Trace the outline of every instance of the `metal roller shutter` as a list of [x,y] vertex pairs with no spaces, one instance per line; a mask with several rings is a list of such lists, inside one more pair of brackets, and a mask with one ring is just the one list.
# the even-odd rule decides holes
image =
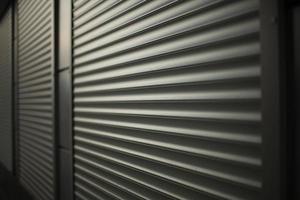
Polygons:
[[261,124],[261,110],[259,18],[259,4],[257,0],[222,1],[211,0],[177,1],[173,0],[145,1],[133,0],[129,1],[111,0],[107,1],[91,0],[73,0],[73,46],[74,124],[75,194],[77,199],[202,199],[260,199],[262,187]]
[[54,199],[53,173],[54,169],[53,164],[53,106],[53,77],[52,73],[53,65],[53,35],[52,31],[53,17],[53,2],[50,0],[45,1],[33,0],[19,0],[16,5],[17,41],[17,63],[18,85],[17,89],[18,93],[18,142],[17,146],[18,156],[17,170],[21,183],[34,195],[36,199],[43,200]]
[[12,170],[12,114],[11,116],[12,110],[12,100],[13,102],[12,95],[12,53],[11,55],[12,49],[12,19],[11,8],[6,13],[2,18],[0,22],[0,40],[1,44],[0,53],[0,125],[1,129],[0,136],[0,163],[4,164],[7,169]]

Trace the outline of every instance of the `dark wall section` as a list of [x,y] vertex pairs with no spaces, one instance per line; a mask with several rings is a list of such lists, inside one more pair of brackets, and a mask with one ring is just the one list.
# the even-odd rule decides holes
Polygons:
[[294,168],[295,174],[296,175],[291,178],[295,178],[295,182],[293,185],[296,187],[294,188],[295,194],[295,198],[293,199],[300,199],[300,173],[299,169],[300,165],[300,134],[299,136],[300,130],[300,93],[299,94],[300,88],[300,59],[299,55],[300,49],[300,6],[298,5],[293,8],[293,33],[294,37],[293,41],[294,61],[293,74],[294,82],[293,80],[294,89],[293,87],[294,97],[294,109],[293,114],[295,126],[294,129],[294,142],[295,151],[294,149],[295,155],[294,154],[295,162]]
[[0,134],[0,161],[8,170],[12,171],[12,119],[11,113],[12,107],[12,55],[11,51],[12,47],[12,18],[11,9],[9,9],[3,16],[0,21],[0,47],[1,45],[0,52],[0,125],[1,129]]

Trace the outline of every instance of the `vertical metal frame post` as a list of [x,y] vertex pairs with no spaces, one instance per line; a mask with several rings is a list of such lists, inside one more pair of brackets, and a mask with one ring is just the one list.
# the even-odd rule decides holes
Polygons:
[[13,157],[14,155],[13,162],[14,162],[13,167],[13,172],[16,177],[19,177],[18,166],[19,155],[18,150],[19,131],[18,118],[18,11],[17,0],[16,0],[12,2],[12,15],[13,21],[12,19],[13,25],[12,24],[13,31],[12,29],[13,42],[13,46],[12,50],[13,52],[12,56],[13,62],[13,87],[12,85],[13,93],[13,107],[12,105],[13,113]]
[[58,46],[58,56],[57,54],[58,62],[58,70],[57,74],[58,80],[58,109],[57,115],[59,125],[58,134],[59,132],[58,141],[58,157],[59,185],[58,199],[64,200],[65,199],[73,199],[73,183],[74,185],[73,176],[73,98],[72,63],[72,19],[72,0],[64,0],[59,2],[57,21],[58,27],[57,36]]
[[260,9],[261,32],[260,36],[261,42],[261,52],[262,78],[261,82],[262,90],[262,128],[263,136],[262,140],[263,170],[263,195],[262,199],[269,199],[276,200],[285,199],[286,183],[286,139],[287,137],[285,121],[286,117],[285,108],[285,62],[285,58],[283,44],[283,37],[282,32],[284,17],[281,9],[284,9],[280,4],[281,0],[260,0]]
[[58,20],[58,0],[52,0],[52,15],[51,19],[52,27],[51,33],[52,32],[51,46],[52,52],[52,70],[51,68],[52,74],[52,108],[53,106],[52,114],[52,118],[53,150],[53,178],[54,176],[53,183],[53,191],[54,199],[58,199],[58,186],[59,188],[58,179],[59,179],[58,166],[59,162],[58,161],[58,122],[57,117],[58,111],[57,96],[57,67],[58,49],[57,51],[58,46],[57,42],[58,34],[57,35],[58,27],[57,28]]

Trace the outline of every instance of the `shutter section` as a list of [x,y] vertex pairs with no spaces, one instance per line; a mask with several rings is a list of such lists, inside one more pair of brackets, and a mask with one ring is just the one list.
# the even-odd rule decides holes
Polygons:
[[261,94],[260,83],[259,6],[257,0],[230,1],[196,0],[192,1],[175,1],[171,0],[149,1],[120,1],[78,0],[73,2],[74,130],[75,184],[75,193],[77,199],[225,199],[260,199],[262,186],[261,129]]
[[0,136],[0,163],[4,164],[7,169],[12,170],[12,109],[12,101],[13,103],[12,94],[12,53],[11,55],[12,49],[12,18],[11,9],[8,9],[6,13],[2,18],[0,22],[0,40],[1,44],[0,51],[0,125],[1,129]]
[[35,197],[35,199],[43,200],[54,199],[53,188],[53,129],[53,80],[52,72],[53,64],[52,31],[53,9],[51,0],[44,1],[34,0],[29,1],[25,0],[21,1],[19,0],[16,7],[17,11],[17,63],[18,85],[17,89],[18,93],[18,144],[17,148],[18,154],[18,174],[21,182]]

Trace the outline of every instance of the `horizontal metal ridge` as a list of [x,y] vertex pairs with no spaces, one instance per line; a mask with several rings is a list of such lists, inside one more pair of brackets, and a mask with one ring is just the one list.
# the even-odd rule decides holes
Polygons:
[[[94,147],[89,147],[80,143],[74,148],[78,151],[97,156],[98,155],[108,156],[107,159],[115,159],[120,161],[126,158],[130,159],[132,164],[135,163],[134,158],[138,162],[144,159],[143,163],[150,162],[149,167],[157,164],[161,164],[165,166],[174,167],[181,170],[194,174],[194,176],[199,175],[204,178],[208,178],[212,180],[216,180],[224,183],[230,183],[235,185],[242,186],[252,189],[261,189],[261,182],[257,179],[252,179],[244,175],[238,173],[238,167],[236,167],[236,172],[232,172],[229,170],[226,171],[226,167],[223,166],[223,171],[219,170],[215,170],[219,167],[213,167],[214,164],[217,164],[217,162],[211,163],[207,160],[199,160],[199,162],[207,162],[206,164],[202,164],[203,166],[199,166],[186,163],[180,163],[179,156],[177,160],[171,157],[171,153],[169,160],[164,152],[159,152],[163,155],[160,157],[148,154],[147,156],[141,156],[142,152],[135,154],[134,153],[130,154],[125,152],[106,149],[104,146],[102,150],[97,148],[97,152],[94,150],[88,150]],[[209,162],[212,165],[208,165]],[[136,165],[140,166],[141,164]],[[207,167],[204,166],[207,165]]]
[[45,48],[46,44],[47,45],[49,46],[51,42],[50,37],[51,35],[46,33],[50,30],[48,29],[46,29],[44,33],[42,33],[42,36],[37,38],[37,39],[33,41],[21,48],[22,50],[21,49],[18,53],[19,59],[24,59],[32,56],[32,53],[40,49]]
[[[73,16],[73,20],[77,20],[76,19],[90,13],[92,11],[100,5],[101,6],[103,5],[101,4],[108,3],[107,1],[100,0],[92,1],[94,0],[90,1],[86,3],[82,6],[79,8],[75,10],[74,9]],[[110,1],[110,3],[113,2],[115,1]]]
[[30,19],[30,16],[34,15],[34,14],[39,6],[43,6],[42,5],[40,2],[36,1],[32,1],[30,5],[29,3],[28,6],[23,8],[17,8],[18,13],[17,18],[18,16],[18,20],[17,22],[19,27],[19,24],[22,25],[22,21],[28,19]]
[[35,180],[35,182],[39,183],[44,189],[45,187],[45,191],[49,192],[49,194],[53,192],[51,187],[51,179],[49,177],[45,177],[45,174],[38,168],[34,165],[32,161],[25,159],[25,157],[21,157],[20,159],[24,166],[24,170],[25,169],[31,172],[32,175],[34,171],[35,172],[33,176],[33,177]]
[[[30,26],[32,22],[32,20],[37,18],[41,13],[40,11],[43,10],[45,10],[45,8],[50,8],[51,2],[52,1],[48,1],[44,3],[40,2],[36,2],[38,3],[34,5],[31,5],[26,11],[25,10],[23,15],[21,12],[19,12],[18,16],[18,27],[21,28],[25,27],[26,26]],[[20,11],[20,9],[18,10]]]
[[33,63],[33,62],[41,57],[46,56],[46,55],[51,53],[51,48],[47,47],[50,45],[48,43],[48,46],[44,45],[46,46],[39,48],[41,49],[36,49],[35,52],[33,52],[30,54],[25,57],[27,58],[21,59],[20,57],[19,61],[19,65],[22,66],[22,67],[30,64]]
[[[100,95],[91,96],[87,97],[77,97],[75,100],[76,103],[86,103],[84,104],[93,103],[97,104],[102,103],[143,103],[141,102],[152,103],[163,102],[165,103],[170,102],[174,103],[175,102],[217,102],[226,101],[233,102],[252,101],[256,101],[260,99],[261,95],[259,89],[246,88],[249,90],[247,91],[232,89],[226,90],[217,90],[208,92],[204,90],[202,91],[178,91],[178,93],[172,93],[170,92],[165,94],[157,92],[158,93],[152,92],[146,93],[128,94],[124,94]],[[161,90],[162,93],[166,90]],[[143,100],[140,99],[143,98]]]
[[[107,185],[104,182],[100,183],[95,183],[92,181],[91,181],[83,176],[79,175],[80,174],[75,174],[75,178],[85,183],[85,185],[89,185],[91,189],[92,188],[99,190],[107,195],[111,198],[115,199],[127,199],[132,198],[127,194],[119,190],[120,191],[117,191],[113,192],[111,186]],[[96,196],[97,198],[97,195]],[[125,195],[125,198],[124,197]]]
[[[187,35],[190,33],[194,33],[197,31],[202,31],[212,27],[213,26],[217,26],[221,22],[225,23],[229,21],[230,18],[232,18],[231,23],[235,21],[234,17],[242,17],[235,13],[235,15],[227,17],[223,19],[216,21],[207,21],[201,22],[194,20],[198,18],[196,18],[186,22],[181,22],[185,25],[180,26],[181,29],[175,24],[170,27],[163,24],[156,25],[153,27],[148,27],[145,29],[139,30],[135,33],[130,32],[130,35],[120,36],[120,38],[116,37],[111,38],[117,38],[113,40],[109,40],[109,38],[105,38],[95,41],[90,44],[84,45],[84,47],[80,47],[79,49],[75,48],[75,55],[77,56],[100,49],[107,47],[111,48],[115,45],[119,52],[123,52],[118,47],[119,43],[129,43],[126,52],[131,50],[149,46],[151,44],[159,43],[161,42],[171,40],[169,39],[179,37],[182,35]],[[251,28],[250,31],[255,31],[257,28]],[[153,29],[156,28],[157,30],[152,31],[147,29]],[[162,26],[159,30],[156,26]],[[239,30],[243,30],[242,26]],[[251,24],[247,25],[251,27]],[[134,43],[130,42],[134,40]],[[229,29],[225,29],[226,31]],[[84,51],[84,49],[88,49]]]
[[[154,134],[162,134],[166,136],[175,137],[175,136],[179,137],[196,138],[209,141],[229,143],[234,143],[246,145],[257,145],[261,144],[261,136],[255,132],[258,130],[257,125],[247,126],[243,125],[239,125],[235,123],[225,125],[223,121],[219,124],[214,121],[210,124],[207,122],[203,122],[202,124],[198,121],[193,122],[189,121],[164,119],[146,118],[130,117],[126,117],[126,119],[118,117],[115,119],[107,118],[101,117],[103,118],[98,119],[96,126],[101,126],[102,132],[108,128],[118,129],[122,129],[124,132],[124,134],[130,131],[138,132],[143,130],[143,134],[148,135],[145,133]],[[80,128],[80,127],[87,131],[92,131],[91,133],[97,134],[98,133],[93,131],[92,122],[82,121],[76,117],[75,119],[79,125],[76,126],[75,129]],[[80,125],[79,124],[91,125],[91,128],[85,128]],[[180,126],[175,124],[179,122],[183,123]],[[99,135],[101,132],[99,130]]]
[[51,76],[51,69],[47,68],[43,69],[40,70],[35,73],[33,73],[21,76],[18,81],[21,82],[30,81],[40,77],[43,77],[49,75],[47,76]]
[[28,145],[32,147],[38,151],[39,151],[46,156],[51,156],[52,154],[52,153],[51,149],[48,148],[41,143],[39,143],[35,142],[37,141],[31,140],[28,138],[20,136],[19,139],[20,143],[25,144],[23,145]]
[[20,157],[24,157],[25,156],[29,158],[27,159],[30,159],[35,162],[40,164],[42,166],[39,166],[42,171],[43,169],[43,172],[48,175],[50,179],[53,179],[53,172],[52,174],[53,169],[47,160],[44,159],[37,154],[33,153],[32,152],[27,150],[23,151],[22,152],[19,148],[18,151],[20,155]]
[[50,35],[49,31],[50,29],[49,22],[50,24],[51,20],[49,17],[48,21],[45,22],[35,27],[37,30],[29,33],[29,34],[19,38],[18,46],[21,48],[25,48],[26,47],[36,40],[44,34],[46,34]]
[[41,57],[40,58],[35,60],[34,62],[29,65],[25,66],[21,68],[20,67],[20,72],[24,72],[22,71],[29,69],[34,69],[36,67],[42,66],[51,60],[51,54],[46,54],[45,56]]
[[46,103],[51,104],[51,99],[49,98],[37,98],[33,99],[19,99],[22,103],[23,104],[48,104]]
[[96,19],[104,15],[106,15],[112,10],[124,4],[124,1],[120,0],[116,0],[114,1],[105,1],[98,7],[96,7],[97,9],[98,10],[94,9],[82,16],[81,15],[77,15],[74,13],[73,25],[73,29],[77,28],[94,19]]
[[73,2],[73,8],[74,6],[73,12],[77,10],[79,8],[85,4],[89,1],[91,0],[73,0],[72,4]]
[[17,52],[17,60],[18,64],[17,75],[18,82],[16,84],[17,93],[18,125],[18,155],[20,156],[17,165],[18,171],[22,182],[35,198],[43,200],[49,200],[54,198],[54,191],[53,146],[53,120],[52,112],[53,108],[52,95],[52,74],[51,70],[52,64],[52,44],[51,40],[52,34],[52,20],[53,16],[52,7],[52,1],[49,0],[44,2],[38,1],[29,1],[18,4],[17,9]]
[[47,195],[44,194],[43,189],[40,189],[41,187],[42,186],[35,182],[35,181],[32,177],[30,173],[28,175],[28,173],[25,169],[21,169],[19,173],[20,175],[21,183],[23,183],[24,187],[28,190],[32,192],[37,198],[42,199],[48,199]]
[[[120,40],[124,40],[134,36],[140,35],[143,33],[147,33],[147,32],[151,33],[154,29],[158,28],[162,28],[170,23],[176,22],[177,18],[181,18],[188,17],[195,12],[196,14],[199,10],[202,11],[202,7],[198,8],[195,8],[195,6],[191,6],[192,10],[188,6],[186,10],[187,12],[175,17],[171,17],[164,20],[160,19],[159,23],[153,23],[157,20],[154,19],[147,23],[153,22],[151,24],[145,27],[144,28],[144,23],[140,23],[138,27],[136,28],[133,29],[133,26],[129,31],[127,26],[125,26],[125,30],[121,29],[119,32],[115,30],[109,35],[108,34],[107,29],[102,30],[105,32],[101,36],[101,32],[97,31],[97,38],[90,37],[86,36],[89,40],[82,43],[80,41],[84,39],[84,38],[80,39],[76,39],[74,40],[75,44],[75,49],[79,45],[85,44],[89,41],[93,42],[92,45],[98,44],[96,40],[96,44],[94,40],[98,38],[105,37],[109,37],[101,40],[100,39],[99,44],[103,43],[105,44],[107,43],[111,43],[108,41],[113,40],[114,43]],[[208,26],[206,25],[209,24],[214,24],[215,21],[216,23],[216,16],[212,15],[210,20],[205,18],[199,21],[198,17],[198,22],[194,22],[199,28]],[[248,10],[250,11],[238,12],[237,11],[232,13],[228,16],[224,15],[223,19],[217,18],[217,22],[221,20],[225,21],[232,17],[236,17],[240,15],[244,15],[246,13],[253,12],[253,9]],[[214,2],[209,4],[204,4],[203,8],[204,7],[215,7],[215,4],[219,2],[217,1]],[[186,26],[191,25],[187,21],[186,25],[182,25],[184,31]],[[219,13],[225,15],[221,11]],[[203,26],[200,25],[203,24]]]
[[[33,122],[23,120],[19,120],[20,125],[23,126],[33,129],[40,131],[41,134],[50,135],[51,131],[52,130],[51,127],[44,126],[39,124],[37,124]],[[50,136],[48,137],[51,138]]]
[[51,74],[51,73],[47,75],[49,76],[44,76],[37,78],[34,80],[26,81],[25,83],[25,81],[18,84],[19,85],[19,89],[28,88],[36,85],[40,85],[44,84],[51,83]]
[[[167,27],[163,30],[159,29],[156,34],[152,33],[147,35],[144,34],[135,38],[131,37],[124,41],[114,41],[111,43],[106,43],[107,41],[101,42],[101,46],[97,45],[97,42],[94,42],[90,45],[86,47],[82,47],[78,49],[75,49],[74,53],[76,59],[83,59],[79,57],[83,57],[92,56],[97,52],[104,51],[98,59],[105,59],[106,57],[110,57],[119,55],[144,48],[148,48],[150,46],[163,44],[164,42],[168,42],[172,39],[181,40],[184,35],[183,39],[187,40],[186,36],[190,35],[188,39],[191,40],[195,40],[195,42],[195,44],[197,40],[206,41],[198,44],[203,46],[209,43],[215,43],[219,41],[227,40],[231,38],[237,38],[249,34],[257,32],[257,27],[258,25],[257,20],[248,20],[243,23],[230,25],[231,26],[223,28],[218,27],[219,31],[210,30],[208,29],[203,31],[197,35],[197,39],[195,39],[195,32],[200,29],[209,28],[205,26],[211,26],[211,24],[205,25],[200,25],[200,27],[194,26],[185,30],[186,29],[180,29],[180,31],[176,32],[171,27]],[[243,32],[239,31],[242,29],[241,24],[248,28]],[[169,36],[167,31],[171,32]],[[220,31],[223,29],[227,31]],[[229,37],[225,35],[231,35]],[[213,39],[217,37],[217,40]],[[175,28],[178,26],[174,26]]]
[[[123,23],[113,30],[110,30],[110,33],[111,32],[131,24],[132,23],[133,23],[139,19],[142,19],[148,16],[150,16],[160,11],[178,4],[178,1],[176,0],[170,0],[162,2],[160,1],[149,2],[151,3],[145,5],[148,6],[143,9],[137,10],[134,11],[136,12],[128,12],[131,14],[133,13],[138,16],[136,17],[135,17],[129,21],[128,20],[127,22],[127,18],[123,18],[123,20],[126,20],[125,23]],[[99,33],[95,34],[95,33],[92,35],[97,35],[97,37],[102,36],[100,35],[98,30],[94,30],[99,26],[101,26],[101,24],[97,24],[96,26],[92,26],[92,28],[78,34],[75,28],[74,31],[74,39],[76,39],[75,42],[80,37],[84,35],[85,36],[87,36],[92,33],[96,31]],[[91,39],[94,38],[93,36],[89,38]]]
[[25,48],[25,47],[44,35],[45,34],[49,35],[52,33],[48,32],[51,30],[51,26],[48,24],[52,21],[51,20],[50,18],[48,21],[40,25],[40,28],[35,32],[31,32],[30,34],[23,38],[20,38],[20,41],[18,42],[18,46],[20,49]]
[[[217,195],[216,188],[220,191],[220,196],[225,195],[229,195],[230,193],[225,192],[221,195],[221,190],[231,191],[228,187],[228,182],[227,185],[220,184],[217,182],[211,180],[213,179],[207,179],[204,177],[200,178],[196,178],[194,174],[189,173],[178,170],[172,167],[164,166],[162,165],[158,166],[157,164],[149,162],[145,160],[141,160],[137,158],[133,158],[131,159],[125,156],[117,156],[114,154],[105,153],[102,151],[98,152],[100,153],[94,152],[93,156],[97,156],[97,161],[99,158],[101,162],[102,159],[115,163],[117,165],[122,165],[133,170],[137,170],[137,171],[145,173],[172,183],[177,183],[183,187],[187,187],[188,189],[192,189],[196,190],[200,192],[211,193],[212,196]],[[86,150],[83,152],[87,152],[91,153],[91,151]],[[244,191],[246,194],[247,190]],[[82,149],[79,151],[83,151]]]
[[51,160],[49,156],[50,155],[45,154],[45,153],[40,151],[36,148],[29,144],[27,144],[23,142],[19,142],[19,151],[28,151],[29,154],[33,154],[37,156],[41,159],[44,160],[42,161],[48,164],[51,164]]
[[79,115],[81,114],[85,115],[86,114],[93,114],[99,116],[103,115],[124,116],[146,117],[157,118],[179,119],[186,120],[203,120],[207,121],[209,120],[218,121],[223,120],[221,121],[250,122],[257,123],[261,122],[261,116],[259,111],[247,111],[243,110],[235,111],[230,110],[226,111],[212,110],[185,111],[175,110],[169,110],[161,108],[156,109],[152,108],[146,109],[133,109],[111,108],[82,108],[78,107],[80,108],[75,108],[75,113]]
[[50,12],[51,14],[50,4],[47,5],[47,3],[42,5],[44,6],[40,8],[39,8],[37,12],[35,12],[34,16],[30,18],[29,19],[28,21],[22,20],[19,27],[18,28],[19,34],[19,38],[22,38],[29,34],[31,32],[36,32],[37,28],[41,24],[49,18],[51,17]]
[[42,199],[45,197],[40,196],[39,192],[37,188],[34,183],[30,182],[31,179],[26,177],[29,175],[25,174],[27,173],[23,171],[21,172],[20,170],[19,175],[20,173],[19,178],[21,184],[25,186],[23,187],[32,194],[36,193],[39,198]]
[[35,141],[35,143],[37,143],[49,148],[51,148],[52,141],[47,138],[45,138],[43,134],[41,134],[37,131],[32,132],[28,131],[29,130],[23,127],[20,127],[20,132],[25,133],[27,133],[21,136],[24,137],[28,139],[29,140]]
[[[38,188],[37,192],[39,193],[47,196],[47,199],[52,199],[52,194],[51,196],[52,191],[48,189],[49,187],[48,185],[44,184],[40,178],[38,177],[37,176],[32,170],[28,169],[27,164],[23,163],[22,169],[21,172],[22,174],[22,171],[26,172],[26,174],[28,174],[27,180],[28,179],[31,183],[35,183],[36,187]],[[34,195],[36,196],[36,192]]]
[[86,176],[93,177],[93,180],[101,180],[101,182],[106,182],[104,183],[108,184],[117,189],[119,189],[132,195],[131,198],[136,199],[160,199],[163,197],[153,191],[146,190],[141,186],[132,182],[129,182],[122,178],[118,177],[113,174],[102,171],[93,172],[92,169],[88,169],[90,168],[85,165],[77,164],[75,164],[75,175],[77,174],[81,174]]
[[20,14],[24,11],[28,10],[27,8],[31,6],[32,7],[31,5],[34,3],[36,3],[36,1],[28,1],[24,0],[20,0],[16,2],[16,6],[18,13],[19,14]]
[[[167,1],[161,2],[151,2],[150,3],[145,5],[147,9],[142,9],[143,7],[140,8],[140,11],[135,10],[134,15],[136,15],[137,16],[133,18],[128,21],[125,21],[127,18],[125,17],[119,20],[123,21],[124,19],[124,22],[115,27],[111,30],[108,28],[104,29],[102,33],[97,30],[87,30],[89,31],[85,33],[84,37],[79,37],[79,36],[84,34],[82,33],[78,36],[76,30],[74,30],[74,46],[75,48],[87,43],[95,41],[98,38],[104,37],[108,35],[109,34],[114,34],[123,29],[123,28],[128,29],[129,25],[133,24],[138,21],[145,18],[153,15],[159,12],[161,12],[169,8],[170,7],[174,7],[180,3],[180,1]],[[109,25],[111,24],[105,24],[101,26],[100,25],[100,30],[104,28],[106,26],[104,25]],[[130,34],[134,34],[135,33],[134,28]],[[97,34],[93,33],[97,31]],[[149,11],[147,14],[147,10]],[[117,37],[113,37],[111,38],[115,38]]]
[[[35,172],[38,176],[43,182],[47,183],[46,186],[47,188],[47,184],[50,185],[52,184],[52,178],[50,173],[49,175],[49,171],[44,169],[38,164],[33,160],[31,156],[29,157],[24,156],[24,154],[20,153],[20,158],[21,162],[25,163],[25,165],[28,165],[28,169],[29,167],[32,171],[36,171]],[[51,191],[51,187],[48,187],[48,190]]]
[[125,1],[121,4],[118,4],[118,6],[112,8],[112,10],[113,14],[109,12],[107,12],[100,18],[105,18],[101,20],[101,23],[98,22],[100,17],[98,15],[103,13],[99,13],[91,15],[90,15],[87,20],[86,18],[83,22],[82,19],[80,23],[77,23],[79,22],[73,24],[73,28],[76,27],[76,29],[77,29],[83,26],[87,26],[87,25],[94,28],[95,29],[97,27],[102,26],[121,16],[127,14],[125,13],[129,13],[148,2],[144,0],[140,0],[136,1]]
[[[155,46],[147,48],[138,52],[134,53],[136,59],[132,61],[133,57],[126,54],[122,54],[118,56],[110,58],[110,57],[104,59],[100,62],[104,67],[113,66],[117,66],[121,64],[133,64],[137,62],[143,62],[154,59],[163,57],[172,56],[179,56],[180,54],[184,54],[188,52],[192,52],[197,50],[202,49],[202,57],[209,55],[204,51],[211,51],[212,46],[219,47],[219,51],[225,48],[229,49],[230,46],[232,50],[239,47],[241,50],[241,54],[244,49],[243,48],[247,49],[253,54],[258,53],[259,51],[258,45],[255,40],[257,35],[255,33],[254,35],[250,34],[245,36],[229,38],[211,42],[209,41],[198,41],[194,41],[195,43],[188,41],[185,42],[180,40],[171,45],[167,45],[161,48],[159,46]],[[75,67],[86,66],[84,65],[89,64],[92,66],[84,67],[80,67],[84,69],[87,68],[91,68],[98,59],[99,58],[95,58],[88,61],[80,61],[79,59],[77,63],[75,59]],[[238,45],[236,44],[244,37],[242,44]],[[227,54],[231,53],[230,50]],[[228,43],[230,45],[228,48]]]
[[262,97],[260,82],[261,75],[260,56],[261,51],[259,34],[260,30],[259,7],[258,1],[171,1],[123,1],[99,2],[73,1],[73,90],[75,182],[75,194],[78,199],[169,199],[257,199],[261,196],[263,184],[261,177],[263,165],[261,152],[262,138],[261,127],[262,119],[260,106]]
[[85,199],[89,199],[91,198],[96,200],[97,199],[109,199],[116,200],[116,199],[110,196],[108,196],[104,193],[98,193],[96,194],[95,192],[88,188],[84,185],[77,182],[76,181],[75,187],[81,192],[82,192],[90,198],[83,198]]
[[[175,91],[173,90],[175,86],[154,87],[132,88],[131,87],[132,91],[128,90],[123,90],[105,91],[102,93],[96,91],[95,94],[92,94],[93,91],[89,92],[76,92],[76,103],[108,103],[113,102],[117,103],[136,102],[156,102],[160,101],[165,102],[206,102],[210,101],[212,102],[229,101],[233,102],[252,101],[258,101],[261,97],[261,93],[258,88],[248,87],[246,91],[240,88],[233,88],[229,86],[228,88],[221,88],[217,87],[224,82],[220,82],[216,84],[201,84],[181,85],[177,85],[178,89],[177,96]],[[187,91],[183,90],[189,86],[191,86],[192,89]],[[201,88],[201,90],[192,90],[197,86]],[[216,88],[210,87],[212,86],[216,86]],[[212,91],[208,91],[208,89],[212,89]],[[167,92],[169,88],[171,91]],[[141,98],[145,98],[142,101]]]
[[49,88],[51,88],[51,82],[49,81],[44,81],[39,84],[34,84],[23,87],[22,88],[20,84],[19,83],[17,88],[20,90],[20,93],[28,93],[32,92],[36,93],[44,91],[48,89]]
[[258,155],[254,155],[255,151],[250,155],[244,155],[252,150],[245,148],[243,152],[234,152],[234,150],[243,150],[242,148],[238,148],[234,146],[230,147],[227,145],[215,144],[202,141],[199,141],[200,144],[204,145],[203,147],[193,148],[197,151],[193,152],[189,151],[191,149],[180,146],[176,148],[169,143],[167,147],[163,145],[164,143],[159,144],[159,142],[155,143],[151,142],[152,141],[142,143],[140,142],[129,140],[126,141],[114,138],[106,138],[102,136],[101,139],[107,142],[107,144],[103,143],[105,142],[96,141],[80,136],[75,136],[76,140],[83,142],[90,145],[99,146],[113,150],[135,155],[145,156],[148,155],[134,151],[132,148],[135,147],[141,151],[144,148],[150,147],[157,151],[163,150],[170,151],[170,153],[175,152],[181,153],[192,156],[196,156],[200,158],[206,158],[212,160],[216,160],[221,162],[225,162],[232,163],[239,165],[246,165],[252,168],[257,168],[261,166],[261,160]]
[[[101,164],[95,162],[82,157],[78,155],[75,155],[75,159],[79,162],[81,162],[94,167],[100,170],[108,171],[109,172],[131,181],[138,183],[143,186],[147,188],[155,191],[167,197],[167,199],[171,198],[172,199],[190,198],[191,199],[196,197],[203,199],[215,199],[216,197],[215,195],[211,196],[210,194],[206,193],[194,193],[197,191],[190,190],[186,188],[185,189],[171,182],[167,183],[161,179],[160,180],[150,175],[144,174],[141,176],[142,171],[134,171],[120,165],[116,165],[116,163],[109,163],[101,159]],[[181,188],[179,192],[179,187]]]
[[51,121],[51,117],[52,117],[51,113],[47,113],[35,111],[24,111],[20,110],[19,113],[21,115],[31,117],[36,117],[47,120]]
[[31,127],[23,123],[21,123],[20,130],[21,131],[29,133],[29,137],[30,135],[34,135],[40,138],[43,138],[44,142],[47,143],[51,144],[52,142],[52,138],[47,134],[43,134],[43,132],[35,127]]
[[39,91],[41,92],[29,93],[21,93],[17,96],[21,99],[32,98],[40,97],[38,98],[45,97],[49,97],[50,99],[51,95],[51,92],[49,91]]
[[[258,57],[253,56],[249,56],[224,60],[217,60],[213,62],[204,62],[198,61],[200,56],[191,56],[184,58],[178,57],[176,59],[172,59],[168,58],[163,60],[159,60],[155,62],[152,62],[140,64],[135,64],[127,66],[120,66],[120,67],[103,70],[92,74],[87,74],[82,77],[79,75],[75,76],[74,83],[76,86],[81,84],[85,84],[90,82],[101,83],[99,82],[119,80],[123,78],[133,78],[137,76],[149,75],[163,73],[173,73],[178,71],[179,74],[186,71],[194,71],[196,70],[201,72],[201,74],[210,74],[213,76],[218,76],[218,73],[222,72],[226,74],[226,75],[232,71],[239,70],[248,69],[252,71],[248,76],[252,76],[255,69],[258,77],[260,75],[260,71],[257,67],[259,68]],[[212,74],[216,72],[216,75]]]
[[184,48],[175,50],[167,51],[160,51],[164,54],[159,54],[160,50],[156,51],[151,51],[157,49],[154,47],[148,48],[144,51],[138,52],[134,58],[132,53],[131,56],[125,54],[117,57],[111,58],[106,59],[99,62],[89,62],[83,63],[78,66],[75,66],[74,73],[76,75],[89,73],[104,69],[115,68],[122,66],[125,66],[141,64],[149,62],[157,62],[163,58],[167,60],[172,58],[173,62],[178,60],[178,62],[183,61],[189,62],[187,58],[192,58],[194,62],[196,58],[198,63],[219,62],[223,60],[248,56],[253,56],[258,54],[260,50],[259,45],[255,40],[255,36],[253,39],[248,40],[230,40],[220,45],[215,46],[211,43],[208,43],[209,46],[202,47],[197,45],[191,48]]
[[41,64],[28,69],[22,69],[22,72],[20,69],[18,76],[20,78],[22,78],[24,75],[24,77],[31,74],[38,72],[41,70],[46,69],[44,68],[49,68],[51,65],[51,60],[47,60],[43,63],[41,63]]
[[213,69],[210,71],[202,70],[199,66],[195,69],[187,69],[154,73],[150,73],[133,76],[124,77],[116,78],[119,76],[116,75],[113,80],[102,80],[101,76],[94,75],[90,76],[86,76],[83,78],[75,78],[74,83],[76,87],[74,91],[76,93],[86,93],[97,92],[101,93],[107,91],[117,91],[125,90],[141,88],[156,88],[165,86],[166,87],[172,85],[178,85],[178,86],[187,84],[191,85],[193,84],[198,85],[207,83],[218,83],[222,82],[224,83],[236,80],[247,79],[254,79],[260,76],[260,71],[258,66],[249,66],[244,67],[227,69],[225,67],[218,69]]

